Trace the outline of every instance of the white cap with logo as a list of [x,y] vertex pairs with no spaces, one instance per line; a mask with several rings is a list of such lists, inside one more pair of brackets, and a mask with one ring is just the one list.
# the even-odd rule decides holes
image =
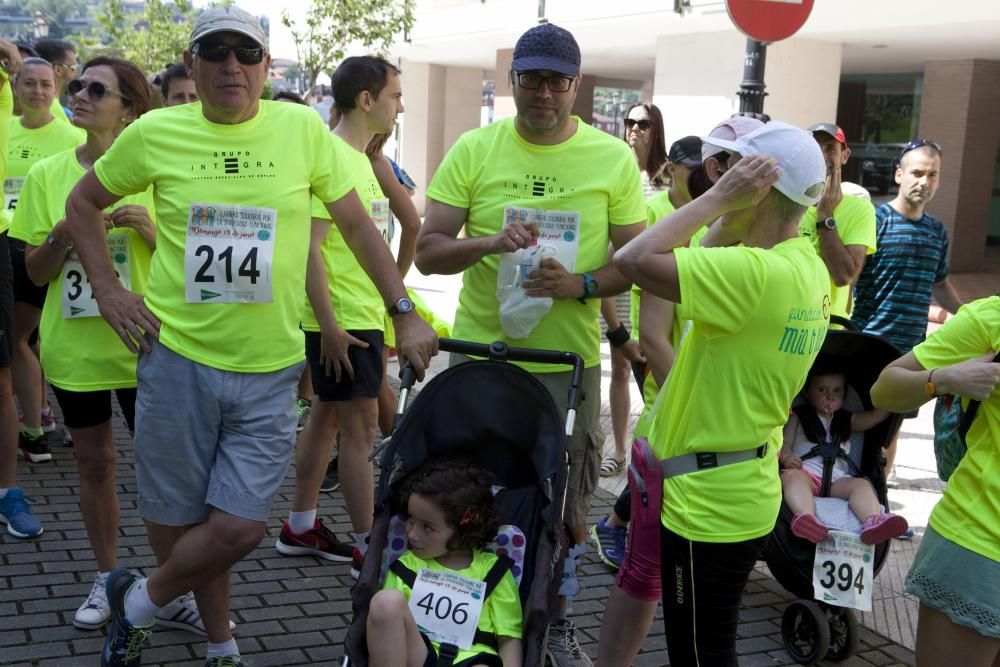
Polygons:
[[201,12],[195,20],[190,39],[191,46],[204,37],[219,32],[234,32],[247,36],[266,49],[267,45],[267,37],[258,19],[248,12],[238,7],[233,5],[212,7]]
[[702,138],[723,149],[737,153],[743,156],[765,156],[777,160],[780,176],[773,187],[793,201],[805,206],[815,205],[821,197],[826,177],[826,165],[821,149],[810,133],[784,122],[772,121],[753,131],[732,141],[715,138]]

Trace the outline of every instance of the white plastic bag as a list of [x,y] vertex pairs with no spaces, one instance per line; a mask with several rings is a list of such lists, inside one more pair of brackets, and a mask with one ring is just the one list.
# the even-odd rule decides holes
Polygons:
[[548,244],[522,249],[502,256],[498,273],[497,297],[500,303],[499,316],[502,329],[505,335],[513,339],[527,338],[543,317],[551,308],[554,301],[549,297],[534,297],[526,295],[522,283],[528,280],[531,273],[539,268],[541,261],[546,258],[555,256],[557,250]]

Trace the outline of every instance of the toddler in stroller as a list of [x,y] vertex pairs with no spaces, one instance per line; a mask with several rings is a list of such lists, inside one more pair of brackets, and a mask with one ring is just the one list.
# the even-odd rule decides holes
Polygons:
[[492,476],[480,467],[452,459],[429,462],[416,471],[403,489],[408,549],[390,565],[383,588],[371,600],[367,625],[368,651],[373,667],[404,665],[433,667],[445,653],[450,653],[455,666],[520,667],[522,658],[522,613],[518,586],[512,574],[513,559],[483,550],[497,533],[499,522],[492,491]]
[[[830,367],[816,365],[810,372],[802,393],[806,401],[794,407],[783,433],[783,445],[779,454],[784,501],[793,513],[790,530],[796,536],[816,544],[826,538],[829,529],[816,517],[814,496],[823,495],[847,500],[852,511],[862,524],[860,539],[867,544],[877,544],[903,534],[909,527],[904,517],[888,512],[882,512],[874,490],[868,480],[860,476],[860,471],[850,455],[851,432],[865,432],[890,417],[886,410],[874,409],[852,413],[843,407],[847,390],[846,376]],[[822,489],[824,474],[823,446],[837,445],[828,493]]]

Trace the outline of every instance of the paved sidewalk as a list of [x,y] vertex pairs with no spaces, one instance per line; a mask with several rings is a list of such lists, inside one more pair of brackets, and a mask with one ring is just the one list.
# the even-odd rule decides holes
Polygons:
[[[77,507],[78,479],[71,449],[61,446],[61,432],[50,437],[55,459],[52,464],[19,465],[19,478],[45,527],[45,534],[34,541],[22,541],[0,534],[0,665],[96,665],[104,631],[86,632],[71,627],[72,614],[90,589],[95,567]],[[277,499],[264,543],[235,568],[232,579],[233,612],[241,652],[252,666],[312,664],[335,665],[342,654],[341,644],[351,617],[349,567],[307,557],[282,557],[272,548],[292,498],[292,469]],[[791,597],[775,583],[762,564],[747,587],[739,632],[740,665],[792,665],[780,642],[780,615]],[[119,444],[118,484],[121,515],[120,565],[148,570],[155,564],[142,525],[135,512],[135,482],[131,467],[132,453],[123,424],[116,420],[116,437]],[[590,551],[582,564],[583,593],[576,599],[572,617],[581,631],[580,638],[590,656],[596,656],[596,643],[608,588],[614,576]],[[204,657],[204,640],[188,633],[172,630],[155,632],[142,660],[144,665],[200,664]],[[860,653],[846,665],[913,664],[913,654],[904,646],[870,630],[862,629]],[[660,615],[635,665],[668,665]],[[321,493],[320,512],[344,539],[349,528],[341,494]],[[591,521],[608,512],[614,497],[601,489],[596,497]]]

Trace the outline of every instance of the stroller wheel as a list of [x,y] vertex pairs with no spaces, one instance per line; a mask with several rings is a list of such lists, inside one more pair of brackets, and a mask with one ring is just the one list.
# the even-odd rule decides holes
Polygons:
[[791,603],[786,609],[782,618],[782,637],[786,650],[794,661],[799,664],[812,664],[826,656],[830,645],[831,633],[826,614],[816,602],[802,599]]
[[858,623],[856,615],[849,609],[838,607],[830,607],[829,613],[830,645],[825,657],[829,661],[839,662],[846,660],[855,654],[858,648],[859,642]]

